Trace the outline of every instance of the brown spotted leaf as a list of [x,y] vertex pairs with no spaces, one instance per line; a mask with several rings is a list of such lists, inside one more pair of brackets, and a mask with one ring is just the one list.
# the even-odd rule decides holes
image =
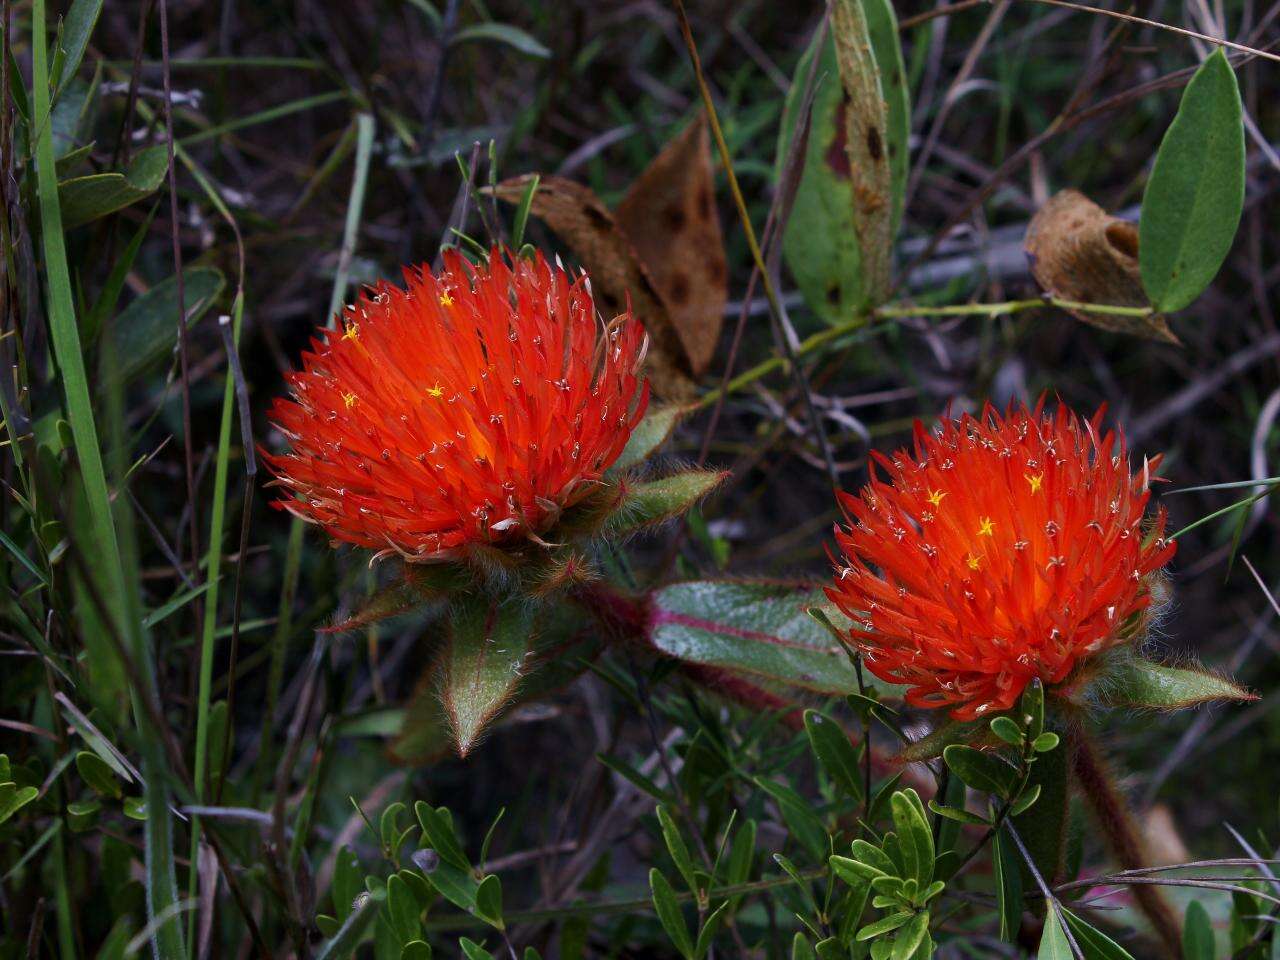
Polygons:
[[[1127,307],[1145,307],[1150,304],[1142,288],[1138,259],[1138,230],[1135,224],[1110,215],[1080,192],[1069,189],[1057,193],[1034,215],[1026,233],[1025,248],[1033,275],[1045,293],[1062,300]],[[1077,319],[1103,329],[1175,344],[1179,342],[1162,315],[1132,317],[1077,310],[1070,311]]]
[[835,54],[845,98],[844,121],[844,144],[850,169],[855,210],[855,225],[862,261],[865,295],[874,306],[884,301],[890,288],[891,252],[893,237],[893,176],[886,140],[888,133],[888,112],[862,0],[836,0],[831,9],[831,23]]
[[[643,324],[650,338],[645,370],[656,392],[669,399],[679,401],[691,399],[694,393],[691,362],[664,302],[629,240],[625,237],[607,208],[589,188],[562,177],[542,176],[534,195],[530,209],[559,235],[590,274],[596,305],[606,317],[622,313],[629,299],[633,313]],[[504,180],[493,188],[496,197],[515,205],[522,201],[532,174]]]
[[710,364],[718,342],[727,298],[727,270],[721,228],[714,201],[714,180],[710,139],[704,115],[700,114],[684,131],[664,148],[629,189],[615,213],[616,222],[635,249],[667,307],[688,356],[695,376],[703,374]]

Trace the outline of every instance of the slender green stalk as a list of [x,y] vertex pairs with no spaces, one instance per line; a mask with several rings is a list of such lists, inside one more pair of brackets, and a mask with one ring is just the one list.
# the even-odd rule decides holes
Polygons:
[[[285,559],[277,624],[271,643],[271,662],[269,670],[266,709],[264,713],[254,791],[255,803],[260,788],[271,766],[269,750],[273,715],[283,677],[284,656],[292,631],[292,612],[297,593],[302,553],[303,521],[295,517],[291,524]],[[362,113],[357,116],[357,136],[356,157],[338,265],[327,313],[327,326],[334,327],[346,293],[363,210],[375,129],[373,115]]]
[[181,927],[173,917],[177,894],[174,876],[167,782],[158,730],[148,736],[148,723],[139,698],[154,695],[154,670],[140,622],[137,584],[124,576],[132,558],[122,554],[111,503],[75,313],[63,231],[52,137],[49,68],[45,30],[47,17],[45,0],[32,0],[32,98],[35,141],[36,183],[47,284],[50,335],[60,371],[93,540],[92,551],[98,561],[96,572],[103,580],[106,614],[114,620],[142,668],[148,691],[131,690],[136,723],[143,734],[146,817],[147,914],[155,925],[153,935],[156,956],[162,960],[175,960],[185,956]]
[[227,133],[279,119],[285,116],[349,98],[350,94],[343,89],[300,99],[222,124],[211,127],[183,138],[175,143],[186,147]]
[[[204,802],[207,773],[209,717],[221,570],[231,434],[235,408],[234,380],[229,363],[226,376],[216,459],[206,566],[207,593],[203,619],[198,683],[193,788],[197,803]],[[188,896],[194,899],[198,892],[198,874],[195,866],[198,862],[200,829],[199,816],[192,816],[190,829],[191,843]],[[238,347],[243,314],[243,291],[239,291],[233,306],[233,342]],[[193,910],[188,919],[189,947],[195,949],[193,932],[197,914]]]

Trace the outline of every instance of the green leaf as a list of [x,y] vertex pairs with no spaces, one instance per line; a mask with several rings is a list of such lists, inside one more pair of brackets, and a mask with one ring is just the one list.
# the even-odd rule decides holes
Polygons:
[[443,862],[451,865],[464,872],[470,872],[471,866],[454,831],[452,821],[444,807],[434,808],[421,800],[415,803],[415,813],[424,833],[426,844],[438,854]]
[[902,911],[891,914],[860,929],[856,936],[856,940],[860,942],[868,940],[887,932],[891,932],[900,928],[916,915],[911,912]]
[[924,939],[928,932],[930,916],[926,910],[916,914],[897,934],[891,956],[892,960],[910,960]]
[[1215,940],[1209,914],[1198,900],[1192,900],[1187,907],[1184,921],[1183,940],[1183,960],[1214,960]]
[[422,940],[417,939],[404,944],[400,956],[400,960],[432,960],[433,954],[432,950],[429,944]]
[[660,922],[670,939],[682,956],[688,960],[693,959],[694,945],[673,889],[661,872],[651,868],[649,876],[653,904]]
[[538,59],[549,59],[552,52],[523,30],[509,24],[489,22],[472,25],[459,30],[453,35],[452,45],[475,41],[494,41],[507,45],[519,52]]
[[779,180],[801,118],[800,112],[814,57],[818,56],[808,142],[800,162],[803,166],[791,213],[783,238],[783,257],[808,307],[830,325],[851,319],[865,304],[862,262],[856,232],[854,191],[844,146],[844,98],[837,67],[834,41],[826,30],[820,50],[811,45],[797,66],[784,109],[777,154]]
[[89,801],[75,802],[67,804],[68,823],[70,828],[73,832],[84,832],[96,825],[102,806],[100,800],[94,799]]
[[792,941],[791,960],[817,960],[812,946],[807,938],[802,933],[796,932]]
[[992,837],[992,858],[999,922],[998,935],[1004,940],[1011,943],[1015,941],[1021,924],[1022,908],[1021,866],[1016,848],[1009,838],[1006,830],[1002,829]]
[[55,72],[55,91],[63,90],[79,68],[93,30],[99,18],[103,5],[103,0],[74,0],[63,23],[60,48],[55,58],[57,68]]
[[958,823],[973,825],[989,825],[989,821],[985,818],[959,807],[943,805],[931,799],[928,805],[929,809],[938,815]]
[[1027,731],[1028,736],[1034,740],[1041,735],[1044,725],[1044,694],[1042,681],[1037,676],[1028,683],[1023,692],[1019,704]]
[[[116,359],[114,378],[103,385],[108,388],[127,383],[164,358],[172,355],[176,343],[178,307],[176,278],[170,277],[156,285],[128,305],[107,328]],[[184,301],[188,327],[194,324],[218,298],[226,284],[220,271],[211,267],[193,267],[184,270]]]
[[806,605],[818,601],[821,593],[794,585],[768,582],[702,580],[676,584],[652,593],[649,640],[661,651],[680,660],[762,677],[769,681],[831,695],[841,695],[857,688],[857,678],[845,653],[824,628],[803,612]]
[[477,888],[475,898],[476,905],[475,914],[499,930],[505,929],[503,915],[501,885],[497,874],[491,874],[484,877]]
[[653,526],[682,515],[721,484],[728,474],[720,471],[690,470],[652,481],[624,484],[622,497],[603,527],[603,533],[609,536],[621,536]]
[[[1066,748],[1060,748],[1039,756],[1031,766],[1026,789],[1028,793],[1039,788],[1034,805],[1025,811],[1014,815],[1012,820],[1032,860],[1045,880],[1052,884],[1063,879],[1064,855],[1068,845],[1065,841],[1070,821],[1070,793],[1071,773]],[[1035,880],[1022,862],[1022,883],[1028,889]]]
[[1059,735],[1053,732],[1044,732],[1035,738],[1032,745],[1035,753],[1048,753],[1055,749],[1058,745],[1060,741]]
[[357,857],[351,847],[343,847],[336,859],[333,879],[330,890],[333,902],[335,918],[339,921],[343,921],[350,915],[357,897],[364,892],[363,874]]
[[1247,702],[1257,700],[1257,696],[1224,677],[1198,668],[1166,666],[1142,659],[1123,659],[1106,669],[1091,691],[1103,705],[1111,707],[1145,708],[1160,710],[1174,710],[1221,702]]
[[148,197],[160,187],[168,170],[167,148],[162,145],[147,148],[134,157],[126,171],[94,174],[65,180],[58,184],[58,193],[64,216],[64,229],[71,229],[107,215]]
[[1029,785],[1023,792],[1016,802],[1011,805],[1009,814],[1014,817],[1018,817],[1027,811],[1036,801],[1039,797],[1042,791],[1042,785],[1038,783]]
[[451,864],[442,861],[429,873],[425,875],[428,882],[438,893],[450,902],[464,910],[471,912],[475,911],[478,884],[469,870],[462,870]]
[[[754,856],[757,833],[756,821],[748,819],[738,830],[734,837],[730,851],[725,875],[727,884],[736,885],[746,882],[750,877]],[[731,911],[736,910],[743,897],[741,893],[729,899]]]
[[822,822],[814,812],[811,805],[794,790],[785,784],[757,777],[754,782],[774,799],[792,838],[799,842],[813,860],[820,861],[828,852],[827,832]]
[[102,796],[118,799],[122,794],[122,788],[111,767],[98,755],[90,751],[80,751],[75,758],[75,763],[78,773],[89,787]]
[[890,801],[893,821],[897,832],[905,868],[904,879],[915,879],[920,888],[926,887],[933,878],[934,858],[935,853],[932,835],[922,802],[913,787],[894,793]]
[[462,949],[464,957],[468,960],[495,960],[493,954],[485,949],[480,945],[465,937],[459,938],[459,945]]
[[840,724],[821,713],[811,709],[804,712],[804,726],[813,752],[825,771],[844,793],[855,800],[860,800],[863,795],[863,782],[858,760],[858,753],[851,744],[848,734]]
[[1063,907],[1059,909],[1086,960],[1134,960],[1131,954],[1104,933]]
[[1241,100],[1236,78],[1221,47],[1204,61],[1184,91],[1178,111],[1162,141],[1143,197],[1139,229],[1139,262],[1144,289],[1158,312],[1176,312],[1191,303],[1214,278],[1230,249],[1244,207],[1245,149]]
[[887,108],[886,126],[884,147],[888,155],[892,194],[892,232],[896,236],[902,216],[909,170],[909,141],[911,116],[910,91],[903,59],[898,22],[892,0],[862,0],[872,53],[877,66],[882,94]]
[[970,787],[988,793],[1007,798],[1013,790],[1017,781],[1017,770],[998,757],[961,744],[952,744],[943,751],[944,761],[954,774]]
[[450,723],[456,749],[463,758],[473,749],[488,722],[494,718],[511,697],[521,681],[523,663],[532,643],[533,611],[529,604],[518,601],[503,602],[487,596],[471,594],[456,598],[450,608],[449,643],[443,662],[442,701]]
[[695,960],[700,960],[707,955],[713,942],[714,937],[727,913],[728,905],[727,900],[709,915],[699,931],[694,950]]
[[687,846],[676,824],[665,806],[659,805],[656,809],[656,813],[664,840],[673,861],[691,893],[697,893],[699,888],[695,875],[695,868]]
[[1061,922],[1056,904],[1052,904],[1047,915],[1037,954],[1037,960],[1073,960],[1072,952]]
[[967,744],[980,743],[990,739],[990,728],[981,721],[960,721],[945,719],[926,735],[904,747],[897,756],[903,762],[917,762],[941,757],[946,747],[959,743]]
[[665,442],[681,419],[689,412],[688,408],[677,405],[666,405],[650,408],[632,433],[622,452],[606,473],[606,478],[612,478],[645,461]]
[[405,881],[399,875],[392,875],[387,879],[386,896],[386,905],[388,920],[394,933],[401,943],[420,938],[422,934],[418,904]]
[[990,730],[1003,741],[1011,746],[1021,747],[1024,740],[1024,733],[1017,723],[1007,716],[997,716],[990,721]]

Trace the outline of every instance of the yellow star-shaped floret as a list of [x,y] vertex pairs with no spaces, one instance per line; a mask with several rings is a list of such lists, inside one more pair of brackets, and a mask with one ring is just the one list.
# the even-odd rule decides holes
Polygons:
[[350,322],[345,325],[344,332],[342,336],[343,340],[357,341],[359,338],[359,325],[354,322]]
[[441,386],[437,383],[435,386],[429,387],[426,391],[429,396],[438,399],[442,397],[444,392]]
[[979,555],[971,555],[966,556],[966,561],[969,569],[975,571],[979,569],[982,557]]
[[342,397],[345,406],[348,410],[353,408],[358,403],[358,396],[353,392],[343,392]]
[[446,308],[452,307],[454,303],[454,300],[448,291],[446,290],[440,294],[439,299],[440,305]]
[[1024,475],[1030,486],[1030,492],[1034,494],[1040,491],[1043,481],[1043,473],[1035,475],[1027,474]]
[[994,528],[994,524],[990,517],[984,517],[980,519],[980,528],[977,534],[979,536],[993,536]]
[[935,509],[938,508],[942,500],[947,494],[940,490],[932,490],[927,499],[928,501]]

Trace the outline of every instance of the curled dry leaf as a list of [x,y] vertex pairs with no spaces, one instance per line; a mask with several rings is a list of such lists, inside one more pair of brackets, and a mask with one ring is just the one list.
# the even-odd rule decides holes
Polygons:
[[[619,228],[612,214],[589,188],[562,177],[543,176],[534,194],[530,211],[546,222],[565,242],[589,272],[597,306],[607,315],[621,313],[630,299],[631,308],[649,334],[650,342],[645,369],[656,392],[671,400],[681,401],[693,398],[694,384],[688,355],[663,300],[632,245]],[[505,180],[493,188],[496,197],[516,205],[524,198],[531,174]]]
[[714,179],[710,139],[704,115],[700,115],[664,148],[629,189],[616,211],[616,223],[633,246],[660,294],[684,346],[695,376],[703,374],[711,363],[719,338],[727,296],[727,270],[721,228],[714,200]]
[[[1055,194],[1037,213],[1029,224],[1024,244],[1033,275],[1046,293],[1063,300],[1127,307],[1149,306],[1142,285],[1138,262],[1138,230],[1135,224],[1110,215],[1078,191],[1068,189]],[[1140,336],[1168,343],[1179,343],[1162,315],[1135,317],[1070,310],[1077,319],[1106,330]]]

